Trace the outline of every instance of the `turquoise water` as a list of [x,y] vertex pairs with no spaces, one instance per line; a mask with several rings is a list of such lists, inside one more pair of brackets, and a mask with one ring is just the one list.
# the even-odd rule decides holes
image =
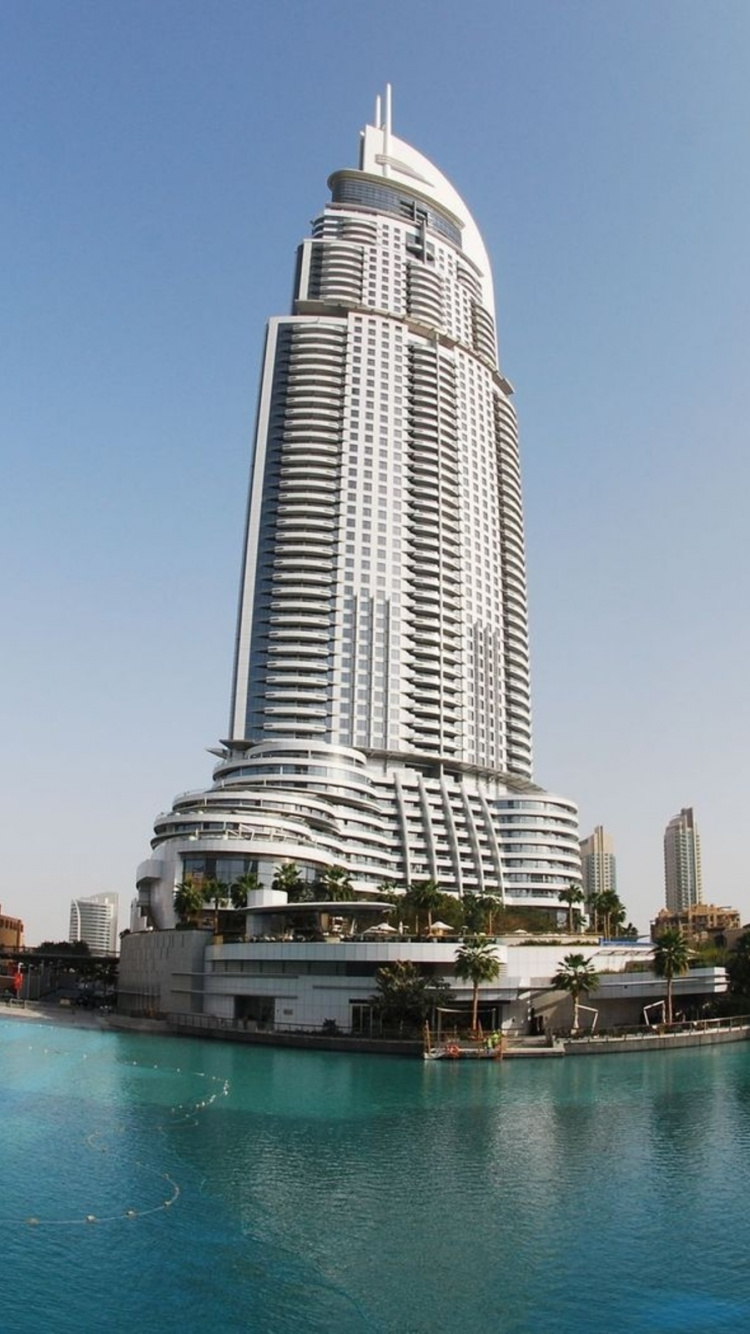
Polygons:
[[434,1334],[457,1331],[508,1334],[750,1330],[750,1050],[743,1046],[659,1055],[502,1064],[431,1063],[286,1051],[85,1031],[0,1019],[0,1235],[6,1303],[0,1326],[35,1333],[221,1331]]

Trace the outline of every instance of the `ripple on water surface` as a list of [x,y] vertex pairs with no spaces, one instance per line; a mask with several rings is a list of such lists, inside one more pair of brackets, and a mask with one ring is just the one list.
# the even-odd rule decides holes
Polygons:
[[3,1254],[24,1301],[24,1330],[225,1331],[425,1334],[466,1329],[507,1334],[720,1330],[750,1329],[748,1182],[750,1141],[750,1052],[743,1046],[683,1053],[535,1063],[442,1064],[288,1051],[72,1030],[0,1020]]

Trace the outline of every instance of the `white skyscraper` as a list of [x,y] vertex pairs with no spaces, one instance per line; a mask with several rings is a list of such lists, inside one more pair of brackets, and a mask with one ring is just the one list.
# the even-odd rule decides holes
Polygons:
[[692,808],[683,808],[679,814],[671,819],[666,828],[664,838],[665,878],[665,898],[667,908],[672,912],[679,912],[693,907],[703,901],[700,837]]
[[332,863],[346,866],[358,890],[433,877],[447,892],[490,892],[510,903],[558,907],[558,891],[581,878],[576,806],[533,785],[524,536],[517,431],[511,386],[498,368],[492,275],[484,244],[464,201],[434,165],[391,132],[390,93],[361,137],[359,168],[337,171],[330,179],[331,198],[298,251],[292,313],[269,321],[261,382],[238,622],[230,729],[209,792],[187,795],[156,822],[153,857],[138,870],[139,900],[156,924],[169,925],[173,887],[189,873],[229,880],[252,869],[268,884],[278,863],[294,860],[309,879]]
[[71,901],[69,931],[69,941],[73,943],[81,941],[88,945],[91,952],[95,954],[113,954],[117,952],[118,944],[118,914],[119,896],[115,893],[103,893]]

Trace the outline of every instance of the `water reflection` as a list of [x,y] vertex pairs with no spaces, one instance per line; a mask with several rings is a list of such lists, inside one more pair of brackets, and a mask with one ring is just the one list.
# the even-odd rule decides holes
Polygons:
[[[440,1064],[247,1048],[211,1043],[48,1031],[21,1042],[0,1023],[4,1085],[0,1087],[6,1199],[74,1202],[78,1211],[120,1210],[119,1223],[69,1232],[5,1226],[6,1255],[30,1302],[25,1328],[42,1330],[53,1288],[60,1312],[55,1330],[158,1328],[161,1333],[199,1327],[289,1334],[305,1330],[431,1334],[467,1327],[482,1334],[554,1331],[744,1330],[748,1327],[748,1174],[750,1170],[750,1054],[745,1048],[533,1063]],[[150,1217],[126,1219],[123,1212],[151,1172],[170,1174],[181,1188],[177,1206]],[[66,1276],[75,1269],[87,1281],[71,1288]],[[117,1133],[91,1141],[96,1126]],[[228,1087],[227,1095],[212,1099],[205,1091]],[[123,1286],[124,1271],[138,1279]]]

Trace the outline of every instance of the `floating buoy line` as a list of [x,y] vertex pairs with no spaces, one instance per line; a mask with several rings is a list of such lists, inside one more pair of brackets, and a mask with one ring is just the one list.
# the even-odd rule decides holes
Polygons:
[[[161,1198],[154,1204],[138,1207],[132,1204],[115,1212],[100,1213],[90,1212],[82,1216],[52,1217],[31,1215],[0,1218],[0,1226],[22,1225],[34,1228],[46,1226],[90,1226],[141,1219],[170,1209],[180,1197],[180,1185],[166,1172],[160,1172],[136,1160],[132,1167],[159,1182]],[[165,1074],[204,1080],[216,1087],[204,1097],[189,1102],[174,1104],[169,1109],[169,1122],[155,1125],[155,1130],[163,1135],[169,1130],[198,1126],[200,1113],[210,1109],[217,1099],[228,1096],[230,1085],[228,1079],[196,1071],[184,1071],[180,1068],[131,1061],[125,1063],[141,1071],[160,1071]],[[121,1124],[109,1130],[95,1129],[84,1135],[83,1141],[93,1153],[106,1155],[111,1151],[108,1135],[124,1133],[126,1128]],[[42,1055],[65,1057],[71,1054],[59,1048],[43,1047]],[[84,1053],[81,1060],[88,1061],[88,1053]],[[33,1052],[38,1049],[30,1045],[28,1050]]]

